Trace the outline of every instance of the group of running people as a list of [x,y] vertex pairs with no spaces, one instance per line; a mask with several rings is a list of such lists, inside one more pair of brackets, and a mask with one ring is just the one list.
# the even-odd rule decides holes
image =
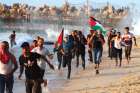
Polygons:
[[133,43],[133,40],[131,39],[134,39],[134,45],[137,46],[136,39],[136,38],[133,34],[129,32],[129,27],[125,27],[124,29],[124,33],[122,36],[120,32],[116,32],[116,30],[111,30],[108,34],[108,57],[110,57],[112,59],[114,57],[116,61],[116,66],[118,66],[118,58],[120,62],[119,64],[120,68],[122,64],[122,56],[123,48],[124,46],[125,57],[128,64],[129,64],[129,63],[131,59],[131,51]]
[[[95,65],[95,68],[96,74],[99,74],[99,69],[101,61],[102,63],[103,48],[105,41],[104,37],[101,32],[100,30],[90,30],[90,32],[87,36],[87,39],[82,32],[83,31],[73,30],[70,35],[67,35],[64,37],[63,44],[59,45],[57,41],[55,44],[54,52],[57,52],[57,56],[59,65],[58,66],[58,70],[60,70],[62,66],[63,67],[68,67],[67,79],[70,79],[71,75],[71,65],[72,59],[76,57],[76,64],[75,62],[77,69],[79,66],[79,58],[81,55],[82,63],[82,67],[84,71],[86,68],[86,62],[85,58],[86,50],[86,44],[88,47],[89,60],[92,64],[94,61]],[[29,42],[23,42],[21,46],[22,50],[22,54],[20,55],[19,60],[20,69],[18,79],[21,79],[24,70],[25,70],[25,74],[26,82],[25,80],[26,93],[42,93],[41,84],[47,85],[47,80],[43,79],[45,71],[46,66],[46,62],[50,67],[50,68],[54,70],[54,66],[51,64],[50,59],[53,59],[53,54],[50,53],[48,49],[44,46],[44,39],[41,37],[37,37],[37,39],[33,40],[32,44],[29,44]],[[0,93],[4,93],[6,87],[6,92],[9,93],[13,93],[12,91],[14,82],[13,75],[13,73],[17,70],[18,66],[15,56],[9,51],[9,43],[6,41],[2,41],[0,45]],[[136,39],[133,34],[132,35],[129,31],[129,27],[124,28],[125,32],[122,36],[120,32],[110,31],[108,34],[108,44],[109,50],[108,54],[111,59],[114,57],[116,60],[116,66],[118,66],[118,58],[120,59],[120,63],[119,66],[123,65],[122,64],[122,46],[126,47],[125,48],[125,56],[127,60],[128,64],[132,56],[130,56],[132,47],[132,38],[134,38],[135,44],[136,46]]]

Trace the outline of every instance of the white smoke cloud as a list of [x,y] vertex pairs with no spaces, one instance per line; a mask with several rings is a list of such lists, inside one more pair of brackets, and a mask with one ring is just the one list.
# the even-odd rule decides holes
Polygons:
[[133,17],[132,16],[133,20],[132,25],[134,34],[136,35],[140,35],[140,16],[139,5],[138,4],[134,4],[134,8],[131,9]]
[[133,3],[131,3],[128,5],[130,9],[130,11],[128,11],[128,15],[123,18],[119,23],[117,27],[123,34],[123,29],[124,27],[129,26],[130,28],[130,32],[131,32],[135,35],[140,35],[140,17],[139,4]]

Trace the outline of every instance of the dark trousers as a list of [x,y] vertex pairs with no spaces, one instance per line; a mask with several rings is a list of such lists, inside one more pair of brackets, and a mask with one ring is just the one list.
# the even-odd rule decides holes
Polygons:
[[68,69],[67,78],[70,79],[71,71],[71,65],[72,55],[70,54],[65,54],[63,57],[63,67],[69,66],[68,67]]
[[45,72],[45,70],[44,69],[40,69],[41,77],[41,79],[43,79]]
[[110,49],[110,56],[111,60],[113,58],[115,58],[115,48],[113,47],[111,48]]
[[93,58],[91,57],[93,57],[92,53],[92,49],[89,48],[88,51],[89,57],[89,61],[93,62]]
[[0,75],[0,93],[5,93],[4,90],[5,92],[5,87],[6,89],[6,93],[12,93],[14,92],[12,91],[13,89],[14,79],[13,81],[13,76],[9,77],[11,78],[7,78],[3,75]]
[[61,69],[62,59],[62,54],[57,53],[57,57],[59,65],[58,66],[59,71]]
[[130,57],[131,53],[132,45],[128,46],[125,46],[125,56],[128,60]]
[[118,57],[120,61],[120,67],[122,63],[121,64],[122,60],[122,49],[119,49],[115,48],[115,54],[116,64],[117,67],[118,63]]
[[71,52],[72,52],[72,58],[74,59],[76,55],[77,47],[74,47]]
[[26,93],[42,93],[41,84],[40,80],[33,80],[27,79],[25,83],[26,89]]
[[79,58],[81,55],[82,62],[82,66],[84,70],[85,68],[85,50],[82,50],[76,53],[77,58],[77,62],[76,66],[78,67],[79,65]]
[[108,39],[108,57],[111,57],[111,50],[110,45],[110,41]]

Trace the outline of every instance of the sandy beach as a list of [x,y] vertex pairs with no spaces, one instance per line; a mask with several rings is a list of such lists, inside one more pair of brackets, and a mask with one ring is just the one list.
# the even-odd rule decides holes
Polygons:
[[[1,0],[0,5],[0,41],[6,41],[10,42],[9,37],[13,30],[16,32],[16,37],[14,37],[16,44],[12,47],[9,48],[10,52],[14,54],[17,60],[19,67],[19,57],[23,51],[20,47],[23,42],[28,42],[31,44],[33,40],[35,40],[37,36],[44,38],[45,42],[54,42],[59,41],[59,34],[62,42],[63,42],[63,38],[71,34],[72,31],[77,30],[78,32],[76,36],[75,40],[79,48],[80,43],[85,45],[85,40],[79,43],[79,41],[83,38],[79,32],[80,31],[87,37],[91,30],[100,30],[103,35],[104,35],[106,40],[108,36],[112,39],[115,34],[114,32],[119,32],[123,33],[124,31],[124,27],[129,26],[130,30],[134,35],[140,35],[139,26],[140,28],[140,13],[139,9],[140,3],[138,3],[138,0],[127,0],[127,2],[122,0],[95,0],[97,1],[91,0],[59,0],[55,1],[51,0],[36,0]],[[52,61],[50,58],[50,62],[54,65],[55,69],[53,72],[47,65],[45,73],[44,80],[48,80],[48,84],[45,88],[42,84],[42,93],[140,93],[140,36],[137,36],[137,46],[133,46],[132,51],[131,59],[128,65],[127,61],[124,56],[124,46],[123,49],[123,54],[122,67],[116,67],[115,59],[111,60],[108,55],[107,39],[104,46],[101,65],[100,66],[99,73],[97,76],[95,69],[95,64],[88,61],[88,56],[87,45],[86,48],[86,53],[85,57],[86,63],[85,61],[86,67],[83,71],[81,59],[80,60],[80,65],[78,69],[76,66],[76,58],[72,59],[71,69],[71,77],[69,81],[67,78],[67,74],[68,68],[61,68],[61,70],[58,70],[58,66],[57,55],[53,52],[54,45],[45,44],[44,46],[48,49],[51,54],[54,54]],[[26,93],[25,86],[25,72],[19,81],[18,77],[19,73],[19,68],[14,74],[14,82],[13,93]],[[60,34],[63,28],[64,30],[63,36]],[[113,35],[109,34],[108,31],[112,31]],[[119,49],[121,49],[120,40],[118,44],[119,44]],[[128,35],[126,39],[130,38]],[[118,38],[116,38],[116,39],[118,43]],[[121,50],[117,51],[121,53]],[[129,30],[129,29],[125,29],[125,30]],[[65,48],[64,51],[65,54]]]
[[[117,67],[115,67],[115,62],[114,60],[110,60],[107,56],[107,50],[105,46],[103,57],[103,61],[101,65],[100,73],[99,75],[95,75],[94,64],[89,64],[84,72],[81,67],[74,76],[73,74],[71,80],[63,80],[61,81],[65,81],[64,85],[59,88],[56,87],[58,86],[51,86],[51,90],[50,93],[140,93],[140,88],[139,90],[140,85],[139,81],[140,73],[140,62],[139,64],[140,56],[139,58],[140,49],[137,47],[133,47],[132,54],[132,58],[130,64],[127,64],[126,61],[123,55],[123,64],[121,68]],[[49,83],[51,84],[52,83],[56,81],[53,81]],[[138,42],[138,46],[139,44],[140,42]],[[139,37],[138,40],[136,41],[139,41]],[[52,88],[55,87],[55,89]]]

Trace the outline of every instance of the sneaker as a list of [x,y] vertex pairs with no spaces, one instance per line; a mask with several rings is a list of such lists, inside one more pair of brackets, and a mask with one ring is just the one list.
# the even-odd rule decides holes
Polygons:
[[99,70],[96,70],[96,74],[99,74]]

